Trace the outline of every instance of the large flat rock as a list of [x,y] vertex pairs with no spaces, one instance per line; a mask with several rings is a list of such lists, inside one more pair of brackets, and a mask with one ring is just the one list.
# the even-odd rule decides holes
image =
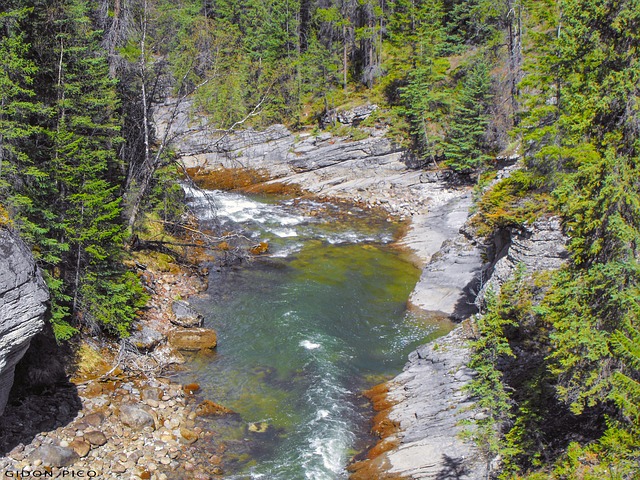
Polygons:
[[420,278],[408,301],[415,307],[429,311],[436,311],[458,319],[464,319],[476,311],[473,296],[482,266],[481,251],[477,245],[460,232],[467,219],[472,200],[470,191],[461,190],[458,195],[439,205],[434,205],[427,214],[414,217],[411,228],[403,243],[414,251],[418,257],[426,263]]

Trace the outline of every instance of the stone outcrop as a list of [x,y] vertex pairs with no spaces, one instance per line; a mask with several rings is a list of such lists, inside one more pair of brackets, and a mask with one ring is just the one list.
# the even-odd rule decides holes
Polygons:
[[414,217],[411,229],[404,241],[405,245],[415,250],[420,257],[428,261],[424,268],[419,281],[409,299],[410,304],[423,310],[440,313],[452,318],[460,320],[468,317],[477,310],[473,302],[473,294],[476,289],[482,266],[481,250],[471,238],[460,232],[467,220],[472,201],[470,192],[463,193],[438,206],[434,206],[426,215]]
[[473,377],[473,371],[467,367],[470,355],[466,342],[465,324],[461,324],[448,335],[419,348],[410,355],[403,372],[388,383],[388,391],[384,403],[389,406],[377,415],[378,422],[382,418],[387,427],[377,429],[383,438],[379,444],[381,454],[352,466],[352,480],[364,480],[369,478],[390,479],[394,478],[431,479],[454,478],[462,480],[474,480],[487,478],[487,462],[481,457],[472,443],[462,440],[461,435],[466,427],[461,422],[473,419],[476,414],[472,408],[473,402],[464,388]]
[[43,317],[46,310],[46,303],[49,299],[48,290],[28,248],[15,233],[0,227],[0,415],[3,411],[14,379],[15,366],[28,349],[31,339],[42,330],[44,323]]
[[487,279],[483,284],[478,294],[476,302],[479,306],[483,306],[486,292],[490,289],[497,293],[505,282],[512,278],[520,264],[528,274],[540,271],[557,269],[568,259],[568,252],[566,246],[568,240],[562,231],[559,218],[552,217],[540,219],[519,229],[511,229],[500,232],[494,237],[494,242],[489,252],[490,256],[496,258],[484,270],[483,277]]
[[189,329],[175,329],[170,331],[168,335],[168,340],[172,347],[178,350],[195,351],[215,348],[217,344],[217,336],[215,330],[204,328],[191,328]]

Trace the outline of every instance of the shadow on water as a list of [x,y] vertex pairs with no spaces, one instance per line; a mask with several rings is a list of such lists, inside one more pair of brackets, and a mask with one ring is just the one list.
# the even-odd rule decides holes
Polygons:
[[34,337],[26,354],[16,367],[14,384],[6,408],[0,419],[0,456],[9,456],[12,450],[29,443],[39,434],[51,431],[71,423],[76,417],[82,406],[76,386],[68,381],[64,371],[63,360],[71,357],[69,352],[56,344],[51,328],[48,323],[43,331]]

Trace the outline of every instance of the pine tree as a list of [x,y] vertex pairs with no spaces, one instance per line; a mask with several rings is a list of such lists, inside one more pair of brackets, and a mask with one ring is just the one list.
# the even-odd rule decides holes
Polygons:
[[480,61],[469,69],[462,82],[444,144],[444,155],[447,165],[455,171],[464,172],[469,172],[475,169],[487,159],[483,142],[489,120],[488,109],[491,96],[490,91],[491,81],[486,63]]

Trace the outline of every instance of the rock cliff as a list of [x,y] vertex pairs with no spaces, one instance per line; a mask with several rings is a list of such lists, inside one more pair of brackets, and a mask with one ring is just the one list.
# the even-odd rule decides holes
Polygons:
[[483,306],[486,292],[490,289],[497,293],[505,282],[512,278],[520,264],[528,274],[540,271],[558,269],[567,259],[569,254],[566,248],[567,238],[562,231],[559,218],[552,217],[541,219],[517,229],[514,228],[497,232],[494,236],[493,243],[488,249],[488,257],[495,259],[485,266],[482,277],[486,279],[478,293],[476,303],[479,307]]
[[49,296],[46,286],[29,250],[16,234],[4,228],[0,228],[0,414],[3,412],[13,383],[15,367],[27,350],[33,337],[42,330],[44,323],[43,317]]
[[[465,386],[473,377],[473,372],[467,366],[471,354],[468,344],[467,326],[464,322],[446,336],[420,347],[410,355],[403,372],[386,385],[386,392],[380,413],[393,428],[380,430],[383,434],[380,442],[372,451],[383,452],[378,455],[370,455],[370,460],[355,465],[352,480],[364,479],[373,470],[379,479],[405,478],[422,479],[452,478],[473,480],[488,477],[491,469],[491,459],[481,458],[473,444],[461,440],[462,428],[459,422],[474,419],[473,401],[466,392]],[[469,304],[468,299],[478,288],[477,305],[483,306],[484,295],[490,288],[497,292],[504,283],[513,277],[520,264],[528,273],[559,268],[569,255],[566,249],[567,238],[562,232],[559,218],[552,217],[538,220],[519,229],[504,230],[495,235],[492,243],[484,247],[489,259],[482,270],[479,280],[486,279],[483,284],[468,283],[471,288],[467,296],[461,295],[459,288],[450,290],[459,298],[468,300],[458,305]],[[425,267],[420,283],[412,295],[412,299],[422,299],[419,305],[452,315],[455,310],[442,289],[458,276],[480,274],[476,254],[478,247],[468,239],[472,236],[466,225],[461,226],[461,233],[450,237]],[[455,212],[464,207],[465,202],[458,202],[455,209],[445,208],[442,212]],[[447,229],[442,227],[442,222],[437,234],[446,236]],[[435,224],[427,222],[433,229]]]

